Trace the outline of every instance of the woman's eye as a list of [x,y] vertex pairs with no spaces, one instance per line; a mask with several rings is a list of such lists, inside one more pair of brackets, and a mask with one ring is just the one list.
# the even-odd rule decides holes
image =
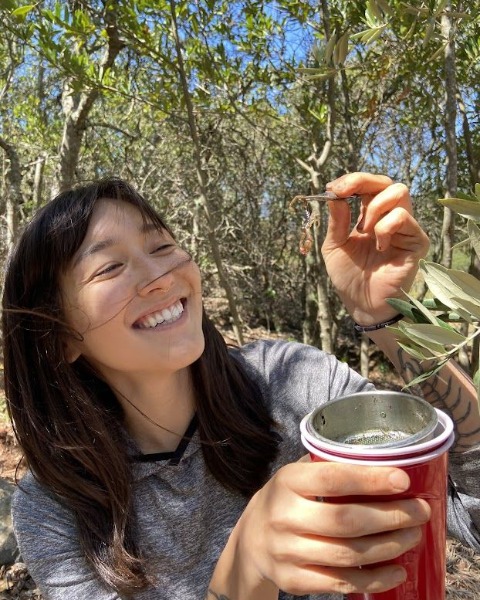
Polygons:
[[109,274],[117,269],[122,265],[119,263],[115,263],[107,266],[101,270],[99,272],[95,273],[94,278]]
[[163,243],[158,246],[156,246],[154,250],[150,253],[153,254],[158,253],[163,251],[168,252],[166,251],[174,249],[175,246],[173,244],[169,244]]

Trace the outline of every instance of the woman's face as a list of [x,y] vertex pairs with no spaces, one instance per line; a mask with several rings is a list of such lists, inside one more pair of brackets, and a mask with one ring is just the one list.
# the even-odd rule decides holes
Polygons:
[[199,269],[186,252],[180,249],[167,231],[158,229],[151,223],[145,223],[139,211],[129,203],[103,199],[96,206],[85,238],[62,281],[62,289],[67,321],[82,336],[81,340],[69,340],[67,344],[68,359],[72,362],[82,354],[112,385],[126,378],[144,378],[151,374],[170,374],[191,365],[203,352],[201,283]]

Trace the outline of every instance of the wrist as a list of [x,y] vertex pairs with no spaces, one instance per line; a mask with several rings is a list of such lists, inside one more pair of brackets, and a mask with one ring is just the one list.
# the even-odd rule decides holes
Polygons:
[[227,597],[232,600],[278,600],[279,589],[275,584],[264,578],[255,567],[250,559],[251,552],[242,551],[241,534],[241,524],[237,523],[229,538],[227,543],[218,561],[209,585],[209,590],[213,597]]
[[396,317],[400,313],[392,306],[391,306],[386,302],[377,304],[363,308],[363,307],[350,301],[347,301],[341,297],[341,299],[348,313],[354,322],[361,327],[369,327],[389,320]]
[[388,319],[371,324],[362,325],[354,321],[354,328],[357,332],[362,333],[368,333],[380,330],[393,325],[402,319],[403,319],[404,315],[402,314],[398,314]]

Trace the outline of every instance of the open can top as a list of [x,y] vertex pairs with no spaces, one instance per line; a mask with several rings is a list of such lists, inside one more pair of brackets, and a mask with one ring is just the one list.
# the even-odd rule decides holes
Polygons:
[[413,445],[429,440],[433,437],[438,421],[437,411],[427,402],[416,396],[407,393],[390,391],[369,391],[356,393],[338,398],[318,408],[311,413],[306,423],[307,432],[316,439],[345,448],[359,449],[360,446],[364,448],[394,448]]

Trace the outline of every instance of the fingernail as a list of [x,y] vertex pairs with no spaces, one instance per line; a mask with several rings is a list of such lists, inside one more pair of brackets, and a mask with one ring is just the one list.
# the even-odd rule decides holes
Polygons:
[[357,230],[359,231],[363,231],[364,225],[365,217],[366,216],[362,215],[359,221],[356,226]]
[[410,481],[408,475],[404,471],[400,470],[394,470],[389,476],[389,481],[393,489],[399,491],[406,491],[410,485]]
[[332,188],[333,186],[338,194],[339,193],[342,192],[345,188],[346,187],[345,183],[342,178],[339,178],[328,182],[325,187],[327,190]]
[[422,532],[419,526],[414,528],[403,531],[406,539],[410,544],[416,545],[421,541],[422,537]]
[[407,575],[406,571],[403,569],[397,569],[393,572],[392,577],[392,582],[396,584],[397,585],[404,583],[406,581]]

